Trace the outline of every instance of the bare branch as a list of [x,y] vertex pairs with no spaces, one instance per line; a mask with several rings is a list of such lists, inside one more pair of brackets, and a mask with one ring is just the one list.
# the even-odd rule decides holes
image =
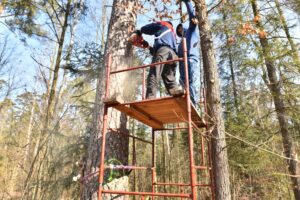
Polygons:
[[[60,20],[58,13],[56,11],[56,9],[55,9],[53,4],[51,2],[50,4],[51,8],[52,8],[57,20],[62,28],[62,26],[63,26],[61,21]],[[58,3],[58,5],[59,5],[59,4]]]
[[56,29],[54,24],[55,24],[52,18],[52,15],[49,13],[47,8],[46,7],[46,12],[50,19],[53,31],[54,31],[54,34],[57,40],[57,43],[59,41],[59,37]]
[[220,0],[219,2],[207,11],[207,15],[208,14],[212,11],[218,7],[222,4],[224,0]]
[[87,94],[91,92],[96,90],[96,88],[89,90],[81,94],[78,95],[74,95],[70,98],[78,98]]
[[36,60],[37,59],[33,57],[35,56],[31,55],[31,57],[38,65],[46,68],[50,70],[51,71],[53,71],[53,69],[52,69],[47,66]]

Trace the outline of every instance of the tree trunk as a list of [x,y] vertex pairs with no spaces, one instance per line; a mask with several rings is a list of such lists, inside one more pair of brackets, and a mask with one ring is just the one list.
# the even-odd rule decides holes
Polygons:
[[[287,158],[287,162],[291,180],[293,185],[293,188],[295,199],[300,199],[300,180],[299,173],[300,175],[299,166],[297,160],[297,151],[293,142],[292,134],[289,131],[288,127],[288,123],[286,113],[286,109],[284,104],[283,95],[281,90],[281,86],[276,74],[276,69],[274,61],[273,62],[271,52],[271,47],[266,37],[260,37],[260,42],[262,50],[262,55],[264,59],[267,70],[269,81],[268,87],[272,95],[279,124],[280,132],[282,136],[284,152]],[[252,0],[251,5],[253,10],[254,16],[259,16],[259,12],[256,0]],[[256,25],[262,32],[264,30],[261,22],[257,20]]]
[[298,51],[296,46],[290,34],[288,26],[285,18],[283,14],[283,12],[278,1],[279,0],[275,0],[276,7],[278,12],[279,16],[282,26],[283,29],[289,42],[292,52],[292,57],[295,64],[297,68],[298,72],[300,72],[300,64]]
[[[227,34],[227,29],[226,22],[225,25],[225,33],[227,44],[226,43],[226,48],[228,52],[228,58],[230,70],[230,75],[232,83],[232,87],[234,100],[234,105],[236,110],[236,114],[239,110],[238,109],[238,100],[237,91],[236,80],[234,70],[233,55],[231,47],[231,43],[230,45],[229,40],[230,38],[228,32]],[[226,21],[227,17],[225,12],[223,10],[223,20],[224,22]]]
[[58,78],[58,74],[62,57],[63,49],[65,38],[66,31],[68,27],[68,19],[70,14],[71,4],[71,0],[68,0],[66,7],[64,19],[64,23],[62,27],[62,30],[61,35],[58,42],[59,46],[58,47],[58,52],[56,58],[54,70],[53,74],[53,78],[52,82],[49,96],[48,101],[46,112],[45,129],[49,128],[48,127],[49,120],[51,119],[53,112],[53,105],[56,94],[56,89]]
[[216,200],[231,200],[230,186],[229,175],[229,171],[225,135],[225,130],[220,99],[220,86],[215,55],[210,27],[208,20],[206,4],[204,0],[194,0],[197,14],[199,22],[199,30],[201,34],[201,48],[203,60],[204,75],[205,77],[207,89],[206,97],[207,101],[207,113],[211,121],[208,122],[211,129],[212,145],[211,153],[212,157],[212,166],[214,181],[214,191]]
[[24,186],[22,197],[22,199],[26,197],[29,182],[34,171],[35,165],[39,160],[39,156],[42,152],[43,156],[46,151],[47,146],[46,143],[48,139],[47,135],[48,131],[49,122],[52,118],[52,116],[54,109],[54,102],[56,94],[56,89],[58,78],[60,65],[62,58],[63,50],[65,39],[66,32],[68,27],[68,19],[71,13],[71,4],[72,0],[68,0],[67,3],[64,16],[64,22],[63,24],[60,37],[58,41],[58,50],[54,67],[53,76],[47,105],[46,106],[45,118],[43,124],[43,128],[40,135],[38,136],[36,156],[35,154],[32,162],[27,176],[25,181]]
[[[236,80],[234,70],[233,62],[232,51],[230,46],[228,46],[226,47],[228,51],[228,55],[230,70],[231,74],[230,75],[232,83],[233,91],[234,103],[236,111],[236,114],[239,110],[238,109],[238,102],[237,91]],[[226,38],[228,39],[228,34],[226,34]]]
[[[105,51],[105,57],[107,60],[109,53],[112,57],[112,71],[122,68],[128,67],[132,58],[133,53],[131,45],[129,45],[127,41],[131,33],[135,29],[136,17],[135,12],[133,12],[135,1],[131,0],[114,0],[109,26],[108,35]],[[105,83],[106,78],[104,66],[101,66],[99,70],[95,103],[95,112],[93,118],[93,124],[89,136],[88,152],[87,154],[84,172],[84,176],[85,176],[98,170],[99,166],[101,133],[103,122],[104,107],[103,103]],[[105,163],[113,158],[124,165],[128,165],[128,148],[129,142],[128,138],[115,133],[107,133],[106,144]],[[109,86],[110,92],[109,96],[116,95],[121,96],[126,102],[133,92],[129,86],[134,84],[129,78],[128,73],[122,73],[111,76],[110,87]],[[109,110],[109,128],[116,128],[123,132],[129,132],[126,128],[127,118],[126,116],[110,109]],[[98,185],[96,184],[97,178],[96,177],[84,182],[84,187],[81,199],[97,199],[97,195]],[[124,177],[118,177],[124,184],[123,190],[126,190],[128,186],[124,181]],[[128,83],[125,88],[123,83]],[[119,185],[114,183],[120,187],[121,182]]]
[[33,102],[32,107],[30,113],[29,123],[28,125],[26,141],[26,145],[24,155],[23,165],[26,170],[26,165],[28,160],[29,152],[31,144],[32,129],[34,113],[35,105],[35,96]]

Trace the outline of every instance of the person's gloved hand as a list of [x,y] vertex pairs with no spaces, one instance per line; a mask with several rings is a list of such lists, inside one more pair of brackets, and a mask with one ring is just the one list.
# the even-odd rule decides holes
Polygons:
[[141,30],[135,30],[133,33],[137,34],[138,36],[142,36],[142,34]]
[[140,40],[141,42],[143,40],[142,36],[142,32],[140,30],[136,30],[132,32],[128,39],[129,42],[136,43],[136,40]]
[[145,40],[143,40],[141,44],[142,48],[146,48],[145,49],[149,47],[149,43]]
[[148,48],[149,45],[148,42],[143,39],[142,34],[140,30],[137,30],[133,32],[128,39],[128,43],[129,42],[134,46],[141,48]]
[[152,56],[154,56],[155,52],[153,47],[149,47],[149,51]]
[[183,0],[176,0],[176,5],[180,4],[182,1]]
[[181,3],[182,2],[189,2],[191,0],[176,0],[176,3],[177,5]]
[[191,20],[191,22],[195,25],[199,24],[198,23],[198,19],[195,17],[194,16]]

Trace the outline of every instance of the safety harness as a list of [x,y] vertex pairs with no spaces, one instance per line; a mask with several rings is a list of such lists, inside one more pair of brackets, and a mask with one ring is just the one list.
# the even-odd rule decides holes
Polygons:
[[175,38],[176,38],[176,35],[172,25],[168,22],[164,21],[159,21],[161,22],[157,22],[160,24],[167,27],[169,29],[163,32],[158,36],[153,39],[158,39],[165,35],[166,34],[170,32],[172,32]]

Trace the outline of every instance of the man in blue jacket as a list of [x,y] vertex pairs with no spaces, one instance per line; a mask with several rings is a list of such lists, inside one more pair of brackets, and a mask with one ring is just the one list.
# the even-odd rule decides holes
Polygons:
[[[173,60],[178,58],[176,52],[176,35],[171,22],[163,21],[149,24],[144,26],[139,30],[135,31],[136,34],[140,36],[143,34],[154,35],[155,37],[153,48],[150,49],[151,53],[153,56],[152,63],[163,62],[169,60]],[[176,62],[171,63],[159,65],[155,67],[151,67],[148,76],[147,80],[147,84],[146,99],[156,98],[157,88],[161,76],[167,90],[169,94],[173,95],[181,91],[181,86],[176,84],[175,76],[176,70]]]
[[[198,22],[195,15],[195,11],[192,4],[190,0],[182,0],[186,5],[189,17],[189,24],[188,28],[184,28],[183,24],[179,24],[176,29],[176,32],[179,37],[185,37],[187,42],[188,69],[189,83],[189,89],[192,103],[197,107],[200,100],[200,95],[199,91],[200,83],[200,70],[199,41],[200,43],[199,36],[199,32],[197,26]],[[184,62],[180,62],[180,81],[181,85],[185,86],[185,75]],[[183,47],[181,42],[178,47],[178,56],[183,58]]]

